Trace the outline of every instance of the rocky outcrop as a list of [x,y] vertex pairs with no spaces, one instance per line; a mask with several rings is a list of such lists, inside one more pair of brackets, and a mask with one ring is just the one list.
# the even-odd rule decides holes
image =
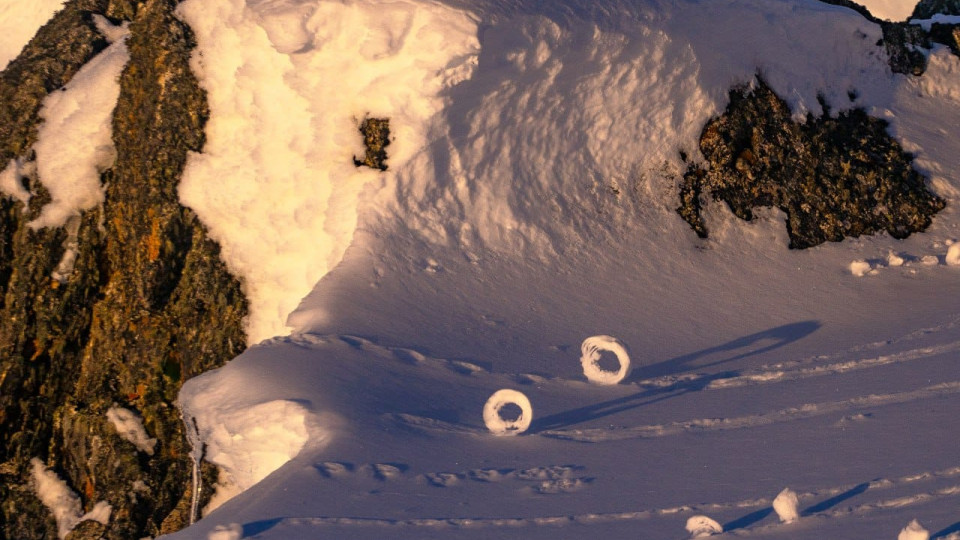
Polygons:
[[[63,86],[87,60],[108,45],[91,20],[94,13],[131,22],[128,43],[131,58],[121,78],[121,95],[114,113],[114,141],[119,158],[103,175],[106,202],[80,216],[75,267],[64,281],[50,278],[63,254],[67,233],[61,229],[34,230],[27,226],[50,197],[34,177],[23,180],[32,195],[29,204],[0,197],[0,482],[0,536],[7,538],[55,538],[58,530],[50,514],[35,495],[30,475],[29,459],[39,457],[79,494],[86,512],[101,500],[113,506],[109,523],[101,529],[96,522],[83,522],[74,535],[95,535],[117,540],[153,536],[181,528],[189,518],[191,463],[175,400],[182,381],[220,364],[240,353],[246,341],[241,325],[247,308],[240,285],[219,260],[219,251],[193,213],[178,203],[177,183],[189,152],[202,149],[207,111],[205,96],[187,65],[193,44],[190,29],[172,15],[177,0],[71,0],[0,76],[0,164],[15,158],[30,159],[43,97]],[[151,456],[121,436],[105,415],[114,404],[138,412],[149,435],[159,441]]]
[[708,122],[701,134],[699,145],[708,167],[691,164],[685,174],[680,190],[681,203],[677,211],[702,238],[709,234],[700,212],[704,196],[708,194],[716,201],[724,201],[738,218],[751,221],[755,207],[777,207],[786,213],[791,248],[806,248],[829,241],[886,231],[895,238],[904,238],[929,226],[933,215],[945,207],[945,202],[927,190],[924,179],[912,166],[912,157],[886,132],[887,122],[869,116],[861,109],[850,109],[831,116],[827,103],[820,100],[825,112],[817,118],[810,114],[802,124],[792,120],[789,106],[760,77],[753,88],[739,87],[730,92],[730,103],[724,113]]
[[[928,31],[920,26],[906,22],[892,22],[878,19],[871,14],[867,8],[851,0],[819,0],[825,3],[847,7],[856,11],[872,22],[880,25],[883,37],[876,45],[884,47],[892,72],[920,76],[925,72],[927,65],[927,57],[925,51],[930,51],[933,42],[946,45],[960,57],[960,25],[952,24],[934,23]],[[922,0],[914,10],[911,19],[928,19],[937,14],[954,15],[960,14],[960,0]]]
[[915,8],[911,18],[916,19],[928,19],[937,14],[951,15],[954,16],[960,15],[960,0],[920,0]]

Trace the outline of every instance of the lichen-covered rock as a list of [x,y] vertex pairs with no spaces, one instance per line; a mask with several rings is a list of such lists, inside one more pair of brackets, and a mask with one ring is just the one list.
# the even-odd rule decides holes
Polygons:
[[[202,149],[207,108],[205,96],[187,65],[193,42],[189,28],[173,16],[176,0],[70,0],[0,76],[0,163],[30,156],[43,97],[64,85],[86,61],[108,45],[91,21],[94,13],[131,21],[130,61],[121,78],[121,95],[114,113],[114,142],[119,158],[104,175],[106,202],[82,216],[78,234],[78,255],[72,273],[62,282],[50,278],[64,252],[65,230],[27,228],[49,196],[35,178],[25,180],[32,196],[28,209],[21,202],[0,196],[0,480],[0,538],[55,538],[57,529],[48,511],[32,493],[27,464],[38,456],[54,467],[80,496],[86,511],[101,500],[114,507],[110,521],[102,530],[77,532],[115,540],[153,536],[181,528],[189,520],[191,464],[175,399],[182,382],[239,354],[246,343],[241,324],[247,308],[240,286],[219,260],[219,250],[192,212],[178,204],[177,183],[189,152]],[[106,418],[106,411],[116,404],[138,412],[148,433],[159,440],[155,454],[149,457],[123,438]]]
[[952,15],[960,15],[960,0],[920,0],[917,4],[911,17],[913,19],[928,19],[937,14]]
[[927,190],[924,179],[911,165],[912,159],[886,131],[887,122],[869,116],[862,109],[851,109],[832,116],[826,103],[822,103],[825,112],[819,117],[809,115],[804,123],[793,122],[788,105],[759,77],[754,88],[739,87],[730,91],[730,103],[724,113],[708,122],[701,135],[700,148],[709,168],[690,164],[680,189],[681,204],[677,211],[702,238],[708,234],[700,212],[701,196],[708,193],[714,200],[725,202],[736,216],[750,221],[755,207],[778,207],[786,213],[791,248],[805,248],[829,241],[886,231],[895,238],[903,238],[930,225],[932,216],[946,205],[944,201]]
[[355,166],[365,166],[383,171],[387,170],[387,155],[386,148],[390,143],[390,136],[389,119],[379,118],[365,118],[359,126],[359,130],[363,138],[365,150],[365,155],[361,158],[354,157],[354,162]]

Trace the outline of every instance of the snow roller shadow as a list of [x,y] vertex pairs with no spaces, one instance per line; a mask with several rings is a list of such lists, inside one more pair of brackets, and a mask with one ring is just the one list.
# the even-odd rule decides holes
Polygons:
[[737,375],[737,372],[723,372],[715,374],[706,375],[690,380],[682,381],[667,387],[650,389],[626,396],[558,413],[540,418],[534,418],[531,424],[530,432],[535,433],[548,430],[566,428],[582,423],[602,418],[619,413],[702,390],[708,386],[712,381]]
[[960,532],[960,521],[950,526],[931,535],[930,538],[933,540],[938,540],[949,536],[955,533]]
[[[727,343],[640,369],[641,377],[651,376],[650,370],[656,370],[662,374],[674,373],[695,367],[699,368],[718,365],[773,350],[808,336],[821,327],[820,322],[806,321],[782,326],[734,340]],[[719,373],[705,374],[692,379],[681,381],[666,387],[648,389],[626,396],[534,419],[530,427],[530,432],[535,433],[543,431],[570,427],[694,392],[699,392],[708,386],[712,381],[739,375],[739,371],[724,371]],[[717,352],[730,352],[769,340],[773,342],[760,348],[744,352],[706,364],[689,365],[698,359]]]
[[[827,510],[836,506],[842,502],[857,496],[866,492],[870,486],[870,482],[864,482],[842,493],[813,505],[800,512],[800,516],[807,516],[816,514]],[[731,532],[741,529],[745,529],[765,519],[775,511],[772,507],[765,507],[723,524],[723,532]]]
[[[648,378],[675,374],[697,368],[707,368],[765,353],[798,341],[812,334],[823,325],[817,321],[804,321],[781,326],[739,338],[720,345],[658,363],[639,367],[631,378]],[[721,359],[701,363],[697,361],[718,353]],[[749,348],[758,344],[763,346],[756,349]],[[725,355],[735,353],[730,356]]]

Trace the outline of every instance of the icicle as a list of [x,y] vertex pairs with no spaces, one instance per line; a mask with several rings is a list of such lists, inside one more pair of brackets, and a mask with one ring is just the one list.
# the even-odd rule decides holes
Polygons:
[[181,405],[181,413],[186,429],[186,436],[191,448],[189,455],[193,461],[192,476],[190,522],[191,525],[197,521],[199,512],[200,497],[202,489],[202,477],[200,468],[200,464],[205,454],[205,445],[201,440],[195,417],[186,414]]

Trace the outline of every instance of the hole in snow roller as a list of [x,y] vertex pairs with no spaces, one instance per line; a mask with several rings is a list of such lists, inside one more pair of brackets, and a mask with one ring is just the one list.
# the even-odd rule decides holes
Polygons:
[[362,136],[366,154],[361,158],[354,156],[354,165],[358,167],[365,166],[383,171],[387,170],[387,157],[386,148],[390,143],[390,137],[389,118],[364,118],[358,128]]
[[[604,385],[612,385],[617,384],[626,378],[631,370],[631,364],[626,345],[613,337],[604,335],[590,337],[584,340],[581,348],[582,354],[581,358],[584,374],[589,381]],[[609,352],[614,354],[619,362],[619,367],[616,371],[604,369],[601,363],[603,356],[602,352]]]
[[[488,400],[483,409],[483,417],[486,427],[494,434],[499,436],[514,435],[524,432],[529,428],[533,417],[532,407],[528,398],[521,392],[509,389],[501,389],[494,393]],[[519,408],[520,414],[512,419],[503,418],[505,414],[512,417],[516,414],[510,414],[510,409]]]

